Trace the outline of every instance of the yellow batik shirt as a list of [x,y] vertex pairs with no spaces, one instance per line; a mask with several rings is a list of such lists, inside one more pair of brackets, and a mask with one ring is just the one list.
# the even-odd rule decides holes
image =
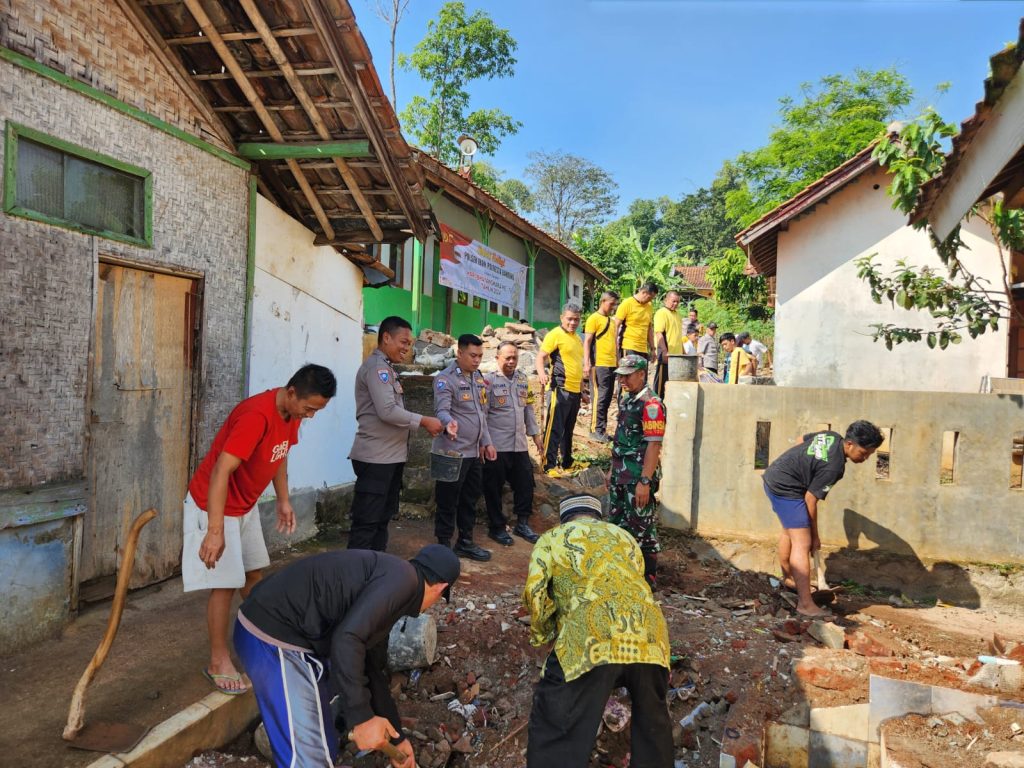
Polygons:
[[644,568],[642,553],[631,535],[622,528],[590,517],[578,517],[543,534],[533,547],[523,599],[531,615],[531,643],[538,647],[554,640],[554,649],[567,681],[578,678],[595,667],[606,664],[646,663],[669,667],[670,649],[666,621],[643,576]]

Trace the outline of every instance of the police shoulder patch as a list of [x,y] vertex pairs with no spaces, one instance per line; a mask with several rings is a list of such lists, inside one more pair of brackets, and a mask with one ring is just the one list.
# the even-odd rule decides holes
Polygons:
[[378,369],[377,374],[382,383],[388,383],[390,379],[390,371],[386,369]]
[[447,384],[443,378],[437,378],[435,386],[439,390],[443,390]]

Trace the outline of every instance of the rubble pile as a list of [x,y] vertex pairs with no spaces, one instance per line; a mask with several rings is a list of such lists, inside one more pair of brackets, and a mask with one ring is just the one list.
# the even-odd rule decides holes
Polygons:
[[503,327],[495,328],[489,325],[484,327],[481,333],[481,337],[484,342],[484,355],[480,370],[485,373],[497,370],[496,358],[498,345],[507,341],[514,343],[519,350],[518,370],[525,372],[529,376],[534,375],[537,353],[539,349],[539,344],[543,339],[546,330],[538,331],[529,324],[520,322],[508,322]]

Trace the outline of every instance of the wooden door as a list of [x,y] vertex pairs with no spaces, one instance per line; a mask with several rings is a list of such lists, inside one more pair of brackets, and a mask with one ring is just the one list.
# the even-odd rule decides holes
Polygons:
[[130,585],[137,587],[167,578],[179,567],[181,544],[181,505],[188,481],[197,298],[196,280],[101,262],[98,274],[90,400],[90,439],[88,449],[90,504],[84,522],[81,576],[84,597],[97,598],[111,593],[129,528],[136,516],[152,506],[160,515],[142,530]]

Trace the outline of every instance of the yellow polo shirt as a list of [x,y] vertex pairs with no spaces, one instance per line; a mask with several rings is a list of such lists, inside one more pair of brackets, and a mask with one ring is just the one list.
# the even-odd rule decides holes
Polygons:
[[582,340],[578,334],[570,334],[559,326],[549,331],[544,338],[541,345],[541,349],[550,355],[551,377],[555,385],[571,393],[580,393],[582,381],[583,351]]
[[663,306],[654,313],[653,326],[654,334],[664,333],[669,355],[682,355],[684,338],[681,318],[677,311],[671,310]]
[[651,325],[653,313],[651,303],[642,304],[631,296],[619,305],[616,316],[620,323],[625,323],[625,329],[622,344],[622,348],[644,353],[648,353],[648,331]]
[[[616,330],[614,318],[603,315],[599,312],[595,312],[588,317],[584,329],[584,334],[593,334],[595,338],[595,352],[592,365],[602,367],[617,367],[616,340]],[[596,336],[603,333],[600,338]]]

